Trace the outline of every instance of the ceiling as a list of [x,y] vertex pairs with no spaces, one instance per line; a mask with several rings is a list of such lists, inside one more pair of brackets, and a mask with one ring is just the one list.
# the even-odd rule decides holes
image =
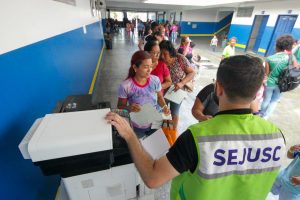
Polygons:
[[106,8],[113,10],[118,10],[141,11],[158,11],[181,10],[190,10],[208,8],[220,8],[237,7],[245,5],[245,3],[254,2],[279,1],[277,0],[235,0],[191,0],[106,0]]

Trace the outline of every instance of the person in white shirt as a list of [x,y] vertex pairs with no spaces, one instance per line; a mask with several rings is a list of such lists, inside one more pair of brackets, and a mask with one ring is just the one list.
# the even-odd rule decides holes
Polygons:
[[218,43],[218,39],[216,35],[215,34],[211,41],[210,45],[214,53],[216,50],[216,48]]

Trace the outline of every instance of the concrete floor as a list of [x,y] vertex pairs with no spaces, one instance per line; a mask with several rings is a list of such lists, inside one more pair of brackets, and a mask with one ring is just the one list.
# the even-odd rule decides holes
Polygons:
[[[112,108],[116,108],[117,102],[117,91],[120,83],[126,78],[130,64],[130,60],[133,53],[138,50],[137,43],[137,36],[132,40],[126,40],[122,31],[113,37],[113,49],[109,50],[105,49],[101,66],[98,76],[93,95],[93,101],[98,102],[107,101],[111,102]],[[196,44],[194,51],[194,54],[198,54],[207,58],[212,65],[210,66],[204,66],[200,67],[199,75],[196,76],[196,88],[194,92],[188,96],[188,97],[183,103],[180,110],[179,132],[182,132],[190,125],[197,122],[192,116],[191,111],[197,93],[206,85],[212,82],[212,79],[216,78],[217,67],[221,58],[221,50],[219,47],[216,52],[212,52],[209,48],[210,38],[192,39]],[[286,139],[288,149],[291,145],[300,144],[300,109],[298,105],[300,96],[300,87],[295,90],[290,92],[284,93],[274,113],[269,120],[277,125],[282,131]],[[291,161],[285,158],[284,164],[285,166]],[[237,54],[243,54],[243,52],[237,52]]]

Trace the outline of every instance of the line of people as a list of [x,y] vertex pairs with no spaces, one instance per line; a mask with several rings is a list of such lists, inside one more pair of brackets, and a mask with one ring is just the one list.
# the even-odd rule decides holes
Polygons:
[[[293,163],[278,175],[285,152],[285,144],[284,137],[278,127],[260,117],[263,109],[259,109],[263,93],[264,95],[263,105],[267,99],[266,95],[268,91],[268,81],[273,79],[272,71],[287,64],[292,45],[295,41],[286,35],[279,38],[276,43],[277,52],[274,58],[281,56],[276,65],[272,64],[273,56],[268,57],[264,68],[262,61],[258,58],[246,55],[235,56],[228,50],[221,62],[218,69],[215,83],[209,85],[199,92],[195,101],[192,111],[193,116],[201,122],[191,126],[179,136],[174,144],[166,155],[154,161],[142,147],[138,139],[151,134],[156,130],[151,130],[151,124],[140,125],[133,122],[133,130],[127,121],[115,113],[107,113],[106,120],[117,128],[120,134],[127,142],[134,162],[144,182],[151,188],[157,187],[172,179],[171,199],[198,199],[209,200],[213,199],[248,200],[264,200],[273,186],[272,192],[279,194],[281,199],[289,200],[299,199],[300,191],[295,185],[300,185],[300,175],[299,146],[292,146],[288,152],[288,157],[294,158]],[[143,40],[146,44],[139,43],[140,50],[133,54],[127,78],[121,84],[118,91],[118,108],[126,109],[130,112],[139,112],[142,105],[149,103],[155,107],[158,111],[167,114],[171,113],[175,130],[178,124],[180,104],[165,100],[162,95],[173,84],[176,90],[183,89],[186,84],[194,78],[195,71],[187,56],[191,51],[189,44],[187,49],[183,43],[190,43],[189,38],[184,38],[181,46],[177,51],[171,41],[160,38],[163,34],[150,34]],[[155,24],[150,28],[155,33],[160,32],[159,27]],[[232,38],[228,47],[232,48],[236,42],[236,38]],[[267,85],[264,91],[263,82],[267,78]],[[298,67],[296,60],[293,66]],[[293,53],[298,54],[299,49]]]
[[[219,104],[219,112],[211,119],[191,126],[177,138],[175,144],[169,149],[168,153],[157,160],[153,160],[140,144],[137,132],[132,129],[126,120],[115,113],[108,113],[106,118],[118,131],[128,144],[133,160],[143,180],[148,187],[154,188],[172,180],[170,196],[172,200],[179,199],[198,199],[209,200],[213,199],[248,200],[261,200],[265,199],[277,176],[285,151],[284,138],[276,126],[258,116],[252,114],[250,105],[262,83],[265,75],[264,68],[261,61],[248,56],[233,56],[223,60],[218,69],[215,90],[215,94],[218,98]],[[177,75],[185,71],[180,66],[180,60],[188,60],[182,55],[178,54],[170,42],[163,40],[160,44],[160,49],[163,59],[171,71],[173,66],[177,77],[173,80],[172,71],[170,72],[171,80],[176,82],[178,89],[187,80],[188,74],[182,83]],[[149,82],[151,79],[149,67],[151,63],[150,55],[144,51],[138,51],[133,55],[139,54],[148,55],[144,61],[140,61],[139,68],[147,65],[146,69]],[[141,88],[148,84],[146,80],[142,83],[136,83]],[[137,63],[132,62],[131,68],[136,69]],[[160,91],[161,87],[156,86],[154,92]],[[166,108],[164,103],[159,103],[160,107]],[[189,71],[192,67],[186,66]],[[154,50],[152,54],[159,52]]]

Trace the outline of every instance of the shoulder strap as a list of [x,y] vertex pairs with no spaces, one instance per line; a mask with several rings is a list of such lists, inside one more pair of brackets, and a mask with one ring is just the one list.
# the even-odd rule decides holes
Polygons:
[[[275,72],[273,71],[277,71],[276,70],[279,66],[280,63],[277,63],[277,64],[274,69],[273,69],[269,75],[270,76]],[[289,60],[287,68],[288,66],[289,68],[290,63],[292,63],[292,57],[293,56],[289,55]]]

